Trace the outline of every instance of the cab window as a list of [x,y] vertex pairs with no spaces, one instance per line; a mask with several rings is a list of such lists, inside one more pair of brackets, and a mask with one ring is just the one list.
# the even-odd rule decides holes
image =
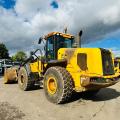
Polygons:
[[49,59],[53,59],[54,57],[54,44],[53,37],[49,37],[47,40],[47,58]]
[[58,36],[58,41],[57,39],[58,44],[58,48],[72,48],[73,40],[73,38],[67,38],[60,36]]

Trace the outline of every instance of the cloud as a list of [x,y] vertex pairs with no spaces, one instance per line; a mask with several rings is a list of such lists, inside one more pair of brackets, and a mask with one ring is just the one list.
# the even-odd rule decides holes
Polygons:
[[82,43],[94,42],[95,40],[99,40],[115,32],[120,30],[120,4],[119,0],[113,1],[115,0],[99,0],[101,1],[95,0],[91,1],[87,0],[55,0],[56,4],[59,4],[59,8],[55,9],[51,6],[52,0],[16,0],[16,5],[15,3],[14,9],[10,9],[8,10],[4,8],[1,5],[0,10],[0,38],[1,42],[4,42],[10,50],[10,53],[14,53],[18,50],[22,50],[29,51],[38,47],[37,42],[38,38],[43,35],[47,34],[48,32],[55,31],[63,31],[64,26],[68,26],[68,31],[73,34],[76,35],[77,31],[78,33],[80,29],[83,29],[84,33],[83,34]]
[[114,54],[114,57],[120,57],[120,49],[119,49],[115,47],[111,49]]
[[101,11],[99,15],[100,15],[100,17],[104,24],[111,25],[113,25],[119,22],[120,22],[119,20],[120,18],[120,3],[118,3],[118,4],[110,7],[105,10]]
[[43,0],[45,1],[41,0],[17,0],[16,3],[15,7],[14,7],[16,12],[18,15],[18,16],[30,19],[31,21],[32,17],[34,17],[40,10],[41,14],[42,12],[45,13],[46,13],[46,12],[50,7],[50,0]]

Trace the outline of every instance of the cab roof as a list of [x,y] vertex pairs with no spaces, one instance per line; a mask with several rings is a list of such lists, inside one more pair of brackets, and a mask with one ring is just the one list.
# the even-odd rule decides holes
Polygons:
[[70,34],[63,33],[59,32],[52,32],[50,33],[46,35],[45,34],[45,38],[46,40],[49,36],[50,37],[54,35],[58,35],[62,36],[66,38],[74,38],[74,36]]

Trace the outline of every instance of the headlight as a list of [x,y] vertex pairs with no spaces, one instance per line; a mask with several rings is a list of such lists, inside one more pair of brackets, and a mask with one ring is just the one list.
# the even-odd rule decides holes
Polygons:
[[90,77],[85,76],[81,76],[80,80],[81,82],[81,86],[85,86],[84,87],[88,85],[89,85],[90,81]]

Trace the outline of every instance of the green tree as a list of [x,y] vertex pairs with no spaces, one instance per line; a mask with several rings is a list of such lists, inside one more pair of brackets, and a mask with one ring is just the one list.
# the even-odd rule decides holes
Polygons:
[[8,50],[5,45],[6,44],[0,43],[0,59],[8,59],[9,58],[9,54]]
[[12,60],[15,61],[20,61],[21,62],[26,60],[27,58],[27,57],[26,53],[22,51],[18,51],[13,57],[12,55]]

